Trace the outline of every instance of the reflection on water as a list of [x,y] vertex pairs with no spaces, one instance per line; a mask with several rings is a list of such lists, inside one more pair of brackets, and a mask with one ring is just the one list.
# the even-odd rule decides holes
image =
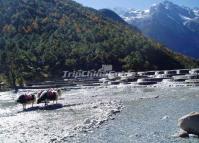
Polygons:
[[[173,142],[179,143],[184,142],[198,142],[199,140],[195,138],[185,139],[187,140],[172,137],[178,130],[177,123],[177,119],[183,115],[193,111],[199,111],[199,88],[169,88],[165,89],[151,88],[132,88],[129,86],[114,86],[110,87],[98,87],[77,89],[64,92],[58,104],[51,104],[45,109],[43,105],[34,105],[34,107],[23,111],[21,106],[15,103],[17,96],[11,92],[4,93],[0,93],[0,142],[28,142],[32,143],[41,142],[86,142],[106,143],[136,142],[141,143],[156,142],[154,143],[164,142],[168,143]],[[121,110],[123,111],[118,114]]]

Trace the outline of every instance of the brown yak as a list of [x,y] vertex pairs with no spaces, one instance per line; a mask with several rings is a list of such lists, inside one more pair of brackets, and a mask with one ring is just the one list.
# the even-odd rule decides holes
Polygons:
[[29,95],[23,94],[25,95],[20,95],[18,99],[17,98],[17,103],[19,103],[23,105],[23,110],[27,109],[26,108],[27,103],[28,104],[32,104],[32,108],[33,107],[33,103],[34,104],[36,100],[36,96],[33,94]]
[[37,104],[44,103],[45,103],[45,107],[48,103],[48,102],[53,101],[53,104],[55,100],[57,104],[58,97],[61,95],[61,90],[56,90],[58,91],[52,90],[47,90],[49,91],[44,91],[39,93],[38,96]]

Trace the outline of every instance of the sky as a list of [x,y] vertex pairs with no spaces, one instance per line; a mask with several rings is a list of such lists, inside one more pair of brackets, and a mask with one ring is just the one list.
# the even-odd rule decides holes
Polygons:
[[[84,5],[85,6],[91,7],[97,9],[107,8],[111,9],[117,7],[128,8],[143,9],[147,9],[152,5],[160,2],[165,0],[74,0]],[[179,5],[193,8],[194,7],[199,7],[199,0],[169,0],[172,2]]]

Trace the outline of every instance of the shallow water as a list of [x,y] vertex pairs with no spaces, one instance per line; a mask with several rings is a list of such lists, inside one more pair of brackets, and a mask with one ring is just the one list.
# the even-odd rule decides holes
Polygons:
[[13,94],[10,92],[4,93],[0,93],[0,142],[4,143],[23,142],[35,143],[38,142],[42,143],[53,142],[77,142],[116,143],[145,143],[152,142],[156,143],[163,142],[168,143],[172,142],[177,143],[199,142],[199,139],[192,137],[188,139],[184,139],[173,137],[173,136],[179,129],[177,126],[177,119],[186,114],[193,111],[199,111],[199,88],[147,88],[133,88],[128,85],[124,86],[117,86],[101,87],[83,88],[64,92],[58,104],[54,105],[51,104],[46,110],[41,103],[41,105],[35,105],[34,108],[30,108],[26,111],[22,113],[22,107],[16,104],[15,101],[18,95]]

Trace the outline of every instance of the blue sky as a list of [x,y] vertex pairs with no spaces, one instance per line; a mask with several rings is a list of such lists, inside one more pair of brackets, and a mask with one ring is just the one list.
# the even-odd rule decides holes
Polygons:
[[[145,9],[149,8],[152,4],[158,3],[164,0],[74,0],[86,6],[92,7],[96,9],[107,8],[113,8],[117,7],[130,8],[141,9]],[[179,5],[181,5],[189,7],[199,7],[199,0],[170,0],[170,1]]]

